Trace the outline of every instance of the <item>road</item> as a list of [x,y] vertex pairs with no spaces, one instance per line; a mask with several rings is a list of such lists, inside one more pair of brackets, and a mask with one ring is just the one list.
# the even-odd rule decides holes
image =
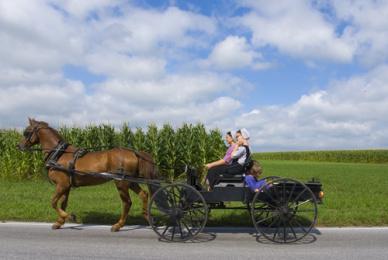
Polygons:
[[9,222],[0,224],[0,259],[225,259],[326,259],[388,259],[388,228],[323,228],[316,230],[302,242],[296,244],[286,245],[273,244],[255,235],[252,228],[211,228],[206,230],[197,240],[184,243],[168,243],[159,241],[154,232],[147,227],[135,226],[125,226],[122,231],[115,233],[110,233],[110,226],[102,226],[67,224],[64,229],[52,231],[47,223],[21,223]]

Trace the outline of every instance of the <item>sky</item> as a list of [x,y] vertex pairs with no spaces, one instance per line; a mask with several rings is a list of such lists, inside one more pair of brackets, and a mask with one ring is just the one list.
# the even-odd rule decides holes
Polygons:
[[346,0],[280,0],[276,1],[254,0],[194,0],[190,1],[112,0],[0,0],[0,128],[24,128],[30,117],[48,122],[52,126],[83,126],[93,124],[108,123],[118,127],[127,121],[132,127],[146,127],[152,123],[160,126],[167,122],[177,128],[184,123],[202,123],[209,129],[219,128],[222,132],[244,128],[250,132],[250,144],[255,151],[366,149],[388,148],[388,18],[388,1]]

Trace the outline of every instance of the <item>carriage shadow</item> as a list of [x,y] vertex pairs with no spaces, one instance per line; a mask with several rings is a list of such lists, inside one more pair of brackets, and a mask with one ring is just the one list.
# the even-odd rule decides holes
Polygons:
[[215,240],[217,236],[215,233],[205,232],[201,232],[192,239],[184,241],[176,241],[172,242],[161,238],[157,239],[160,241],[158,242],[171,243],[183,243],[187,244],[198,243],[204,243],[209,242]]
[[[289,243],[285,243],[287,244],[296,245],[300,245],[311,244],[317,241],[317,235],[321,235],[322,234],[318,229],[314,228],[310,231],[311,232],[301,239],[297,241]],[[259,233],[257,233],[252,236],[256,237],[256,241],[261,244],[274,244],[278,245],[283,243],[280,243],[274,242],[268,239],[263,235]],[[298,234],[302,234],[305,232],[301,230],[296,230],[296,233]]]
[[[269,245],[272,244],[279,244],[268,239],[260,233],[258,233],[254,227],[205,227],[203,231],[190,240],[179,242],[180,243],[204,243],[213,241],[217,239],[217,234],[249,234],[257,243]],[[93,211],[87,212],[82,215],[82,224],[63,227],[63,229],[82,230],[91,225],[113,225],[119,217],[119,214],[104,213]],[[149,227],[149,223],[140,215],[136,216],[131,216],[127,219],[126,224],[119,232],[125,232],[142,229]],[[313,228],[310,233],[300,240],[289,244],[296,245],[311,244],[317,240],[317,236],[322,234],[317,228]],[[158,241],[165,243],[170,243],[172,242],[159,238]],[[303,230],[296,230],[297,233],[303,233]],[[267,230],[267,234],[272,232]]]

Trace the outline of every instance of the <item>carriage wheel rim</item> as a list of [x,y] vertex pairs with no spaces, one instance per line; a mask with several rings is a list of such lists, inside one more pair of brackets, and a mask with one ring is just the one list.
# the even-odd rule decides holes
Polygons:
[[[192,239],[201,232],[202,232],[206,224],[208,217],[208,207],[202,195],[192,187],[183,183],[173,183],[159,188],[153,195],[148,206],[149,218],[149,223],[156,234],[163,240],[171,242],[183,242]],[[175,212],[169,212],[165,215],[173,222],[168,226],[156,226],[155,221],[152,211],[154,204],[156,205],[156,199],[164,190],[170,197],[172,203],[168,206],[172,206]],[[182,206],[176,200],[180,198],[176,192],[179,191],[180,186],[180,191],[184,191],[191,196],[196,196],[196,202],[192,203],[190,207],[186,210],[181,208],[177,211],[177,207]],[[168,194],[172,190],[174,194]],[[163,229],[161,233],[159,229]],[[171,234],[168,233],[171,229]]]
[[[293,243],[302,239],[308,235],[316,224],[318,212],[316,198],[312,192],[304,183],[288,178],[278,178],[269,183],[273,185],[277,183],[283,183],[282,189],[283,187],[285,190],[285,182],[292,183],[294,188],[298,185],[303,186],[303,191],[297,194],[295,198],[298,200],[303,194],[307,192],[310,199],[302,203],[305,203],[311,202],[312,208],[308,211],[300,211],[303,212],[310,212],[314,215],[309,219],[309,226],[305,228],[301,222],[296,218],[300,217],[297,215],[299,208],[298,206],[303,204],[289,205],[290,200],[292,196],[293,188],[290,192],[287,203],[287,210],[285,210],[285,205],[272,205],[273,203],[266,204],[262,202],[261,208],[258,210],[267,209],[267,218],[273,220],[269,227],[270,229],[272,225],[277,224],[275,234],[270,236],[263,227],[259,227],[260,222],[256,220],[256,202],[261,201],[257,199],[260,195],[260,192],[265,192],[265,186],[257,193],[255,195],[252,201],[251,217],[257,232],[262,234],[268,240],[278,243]],[[302,229],[303,233],[298,237],[296,228]],[[283,235],[282,239],[278,234],[282,231]],[[287,236],[292,233],[293,239],[291,239]],[[298,225],[295,229],[291,224],[291,223]],[[274,216],[269,216],[268,218],[269,213],[274,213]],[[278,226],[282,224],[281,230]],[[268,205],[268,209],[264,207]],[[265,214],[262,211],[261,214]],[[271,212],[271,207],[273,208]]]

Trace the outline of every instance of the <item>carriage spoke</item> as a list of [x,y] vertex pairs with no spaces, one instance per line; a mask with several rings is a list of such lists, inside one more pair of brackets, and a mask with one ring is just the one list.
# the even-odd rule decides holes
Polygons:
[[[273,237],[273,241],[275,241],[275,238],[278,233],[279,229],[279,225],[277,225],[276,230],[274,233]],[[279,222],[280,218],[281,217],[279,217],[276,222],[277,224]]]
[[162,235],[166,235],[165,234],[170,226],[167,225],[162,233]]
[[287,205],[289,203],[295,190],[296,184],[297,183],[294,183],[291,191],[287,200]]
[[274,200],[276,199],[273,200],[278,203],[280,202],[279,198],[281,198],[280,193],[279,195],[278,186],[279,186],[277,183],[275,186],[274,184],[271,188],[273,189],[275,197],[278,199]]
[[286,224],[283,218],[282,217],[283,227],[283,240],[285,244],[286,242]]
[[311,202],[311,199],[307,199],[309,200],[304,201],[301,203],[298,202],[296,205],[288,207],[291,209],[294,209],[303,205],[307,203],[307,202]]
[[304,187],[303,191],[300,193],[298,195],[294,200],[294,201],[298,201],[299,199],[302,195],[302,193],[303,195],[306,190],[307,192],[307,187]]
[[177,222],[181,237],[182,240],[184,235],[183,233],[181,224],[179,220]]
[[[271,200],[271,203],[272,201],[276,203],[277,202],[273,197],[267,188],[265,187],[263,190],[265,194],[267,194]],[[276,206],[269,202],[267,202],[267,204],[273,207],[277,207]],[[273,185],[270,189],[274,187]]]
[[170,240],[174,241],[175,232],[176,230],[176,226],[175,225],[173,226],[172,239]]
[[291,224],[290,227],[290,228],[295,238],[296,240],[297,238],[297,236],[293,227],[292,226]]
[[306,233],[308,233],[308,230],[307,232],[303,225],[300,225],[302,224],[298,221],[297,221],[295,217],[291,220],[294,220],[299,227]]
[[256,222],[256,224],[259,224],[264,222],[269,219],[276,217],[280,216],[279,215],[279,213],[276,215],[267,217]]
[[182,223],[186,228],[191,237],[194,236],[192,232],[191,231],[191,230],[187,224],[182,220]]

